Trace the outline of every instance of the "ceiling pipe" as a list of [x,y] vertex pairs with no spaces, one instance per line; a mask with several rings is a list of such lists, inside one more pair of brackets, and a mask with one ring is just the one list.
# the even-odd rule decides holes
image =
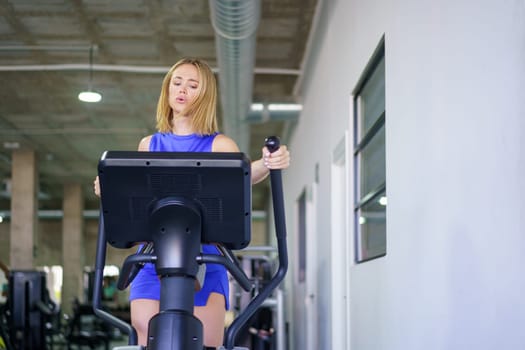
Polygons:
[[302,105],[298,104],[280,103],[282,104],[268,104],[256,103],[251,106],[250,110],[247,114],[246,120],[250,123],[261,123],[269,121],[276,121],[295,122],[299,117],[300,113],[302,109]]
[[12,45],[0,45],[0,51],[88,51],[93,50],[97,51],[98,49],[97,45],[82,45],[80,46],[68,45]]
[[215,32],[217,57],[219,73],[218,74],[220,97],[222,107],[223,125],[223,131],[236,141],[241,151],[245,152],[249,151],[250,132],[249,125],[246,119],[252,101],[253,83],[255,60],[256,35],[261,13],[261,5],[260,0],[241,1],[237,0],[209,0],[211,21]]
[[300,113],[299,111],[288,112],[284,112],[276,111],[277,112],[268,111],[256,112],[250,111],[247,115],[246,121],[251,124],[256,123],[263,123],[269,121],[277,121],[294,122],[298,120]]
[[[26,71],[85,71],[92,68],[93,71],[106,72],[142,73],[149,74],[166,74],[170,67],[156,66],[114,65],[116,64],[93,64],[92,67],[88,64],[80,63],[67,63],[62,64],[12,65],[0,65],[0,71],[9,71],[13,72]],[[297,69],[293,69],[270,67],[255,67],[253,73],[262,75],[266,74],[273,75],[285,75],[296,76],[302,73]],[[218,68],[211,68],[215,73],[219,72]]]

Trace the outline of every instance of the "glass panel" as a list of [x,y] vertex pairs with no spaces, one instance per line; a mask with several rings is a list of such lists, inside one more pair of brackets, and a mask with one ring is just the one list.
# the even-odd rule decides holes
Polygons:
[[[357,211],[359,225],[360,239],[360,250],[358,253],[358,261],[366,260],[380,256],[385,255],[386,251],[386,205],[380,204],[380,199],[384,197],[384,193],[375,199],[367,204]],[[381,202],[386,204],[386,200],[384,198]]]
[[358,143],[362,139],[385,110],[385,71],[384,56],[374,70],[370,78],[365,84],[359,94],[357,104],[359,119],[359,128]]
[[362,151],[359,156],[359,176],[360,182],[358,200],[362,199],[366,195],[377,188],[385,182],[386,177],[385,154],[385,129],[383,126]]

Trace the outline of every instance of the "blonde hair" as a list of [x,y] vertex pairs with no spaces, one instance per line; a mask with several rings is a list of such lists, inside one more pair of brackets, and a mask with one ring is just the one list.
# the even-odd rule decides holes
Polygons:
[[192,119],[192,126],[195,133],[202,135],[207,135],[212,134],[218,131],[218,127],[216,111],[217,92],[216,79],[209,65],[203,61],[195,58],[183,58],[173,65],[167,73],[163,81],[159,98],[157,105],[156,124],[157,130],[164,133],[172,131],[172,122],[174,117],[173,110],[169,104],[169,86],[173,72],[179,67],[186,64],[190,64],[197,68],[199,79],[199,92],[191,104],[187,106],[184,110],[179,113],[182,115],[191,115]]

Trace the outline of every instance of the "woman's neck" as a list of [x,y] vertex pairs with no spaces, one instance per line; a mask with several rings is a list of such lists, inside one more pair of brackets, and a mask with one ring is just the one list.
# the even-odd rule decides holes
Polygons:
[[173,119],[172,133],[183,136],[193,134],[194,132],[191,118],[186,116],[175,116]]

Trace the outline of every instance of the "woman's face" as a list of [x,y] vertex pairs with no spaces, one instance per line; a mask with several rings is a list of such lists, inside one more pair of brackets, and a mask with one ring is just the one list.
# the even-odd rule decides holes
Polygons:
[[200,91],[200,87],[199,76],[197,68],[191,64],[183,64],[175,69],[172,74],[169,86],[169,104],[175,114],[177,114],[184,110],[185,107],[191,104]]

